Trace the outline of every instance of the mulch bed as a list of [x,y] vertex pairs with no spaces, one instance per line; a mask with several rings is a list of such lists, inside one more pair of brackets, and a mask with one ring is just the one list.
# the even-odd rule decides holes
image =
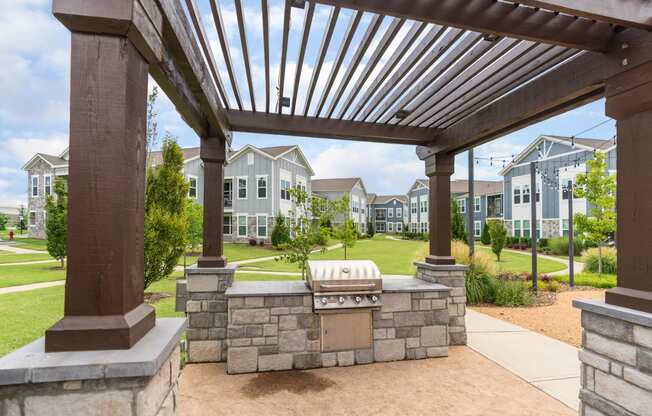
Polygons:
[[154,292],[152,293],[145,293],[144,295],[144,299],[145,303],[150,304],[154,304],[162,300],[163,299],[169,298],[173,296],[172,294],[164,292]]

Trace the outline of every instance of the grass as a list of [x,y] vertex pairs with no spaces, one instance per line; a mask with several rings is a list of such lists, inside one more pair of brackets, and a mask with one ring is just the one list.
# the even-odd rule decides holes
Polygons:
[[[501,261],[496,263],[498,267],[499,271],[518,273],[527,272],[531,272],[531,257],[529,254],[504,251],[501,254]],[[541,258],[537,258],[537,268],[539,273],[549,273],[563,270],[567,267],[563,264],[552,260]],[[496,258],[488,247],[478,246],[477,249],[487,251],[491,253],[494,259]]]
[[[16,247],[27,249],[42,251],[48,251],[46,246],[47,242],[45,239],[40,239],[16,236],[12,243]],[[2,237],[2,243],[8,242],[8,236],[4,235]]]
[[43,263],[39,264],[31,264],[15,266],[0,266],[0,288],[5,287],[29,284],[60,280],[65,279],[66,271],[58,268],[58,263]]
[[[274,256],[279,255],[280,251],[260,246],[250,246],[249,244],[239,243],[224,243],[224,252],[225,256],[229,262],[257,258]],[[187,256],[186,263],[188,266],[196,263],[198,256]],[[184,260],[182,256],[179,260],[178,264],[183,265]],[[201,247],[196,250],[201,251]]]
[[22,254],[16,254],[12,252],[4,251],[0,250],[0,264],[15,263],[36,261],[49,260],[54,260],[50,255],[46,253]]
[[[597,274],[589,272],[583,272],[575,275],[574,282],[576,286],[589,286],[599,288],[604,288],[606,289],[616,287],[617,277],[616,275],[608,274],[603,274],[601,277]],[[562,276],[553,276],[554,280],[568,284],[569,280],[569,275],[564,275]]]
[[241,272],[237,272],[234,280],[241,281],[272,281],[295,280],[300,280],[302,276],[298,275],[294,276],[290,275],[281,275],[261,274]]

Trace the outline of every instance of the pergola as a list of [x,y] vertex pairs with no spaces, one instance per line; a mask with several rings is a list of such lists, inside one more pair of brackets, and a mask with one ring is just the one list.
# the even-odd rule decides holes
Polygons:
[[[205,176],[203,254],[197,266],[216,269],[227,265],[223,253],[223,168],[232,130],[414,145],[430,180],[430,254],[425,261],[434,265],[454,264],[450,251],[450,183],[455,154],[583,104],[606,97],[606,114],[618,121],[618,287],[607,292],[606,302],[652,313],[652,260],[647,218],[652,217],[652,144],[646,135],[652,126],[652,33],[652,4],[644,0],[523,0],[519,2],[488,0],[351,0],[285,1],[279,44],[270,44],[269,2],[261,0],[263,45],[255,49],[250,46],[242,0],[235,1],[245,77],[238,77],[220,8],[215,0],[208,0],[219,42],[215,51],[195,0],[65,0],[54,0],[53,13],[72,33],[69,201],[69,264],[66,286],[65,317],[46,332],[47,351],[129,348],[154,326],[154,309],[143,303],[143,238],[147,80],[150,73],[176,107],[185,121],[200,137]],[[255,99],[252,49],[264,52],[264,101]],[[330,7],[324,32],[313,29],[316,7]],[[288,38],[292,24],[301,24],[299,49],[290,53]],[[335,27],[347,15],[342,42],[333,46]],[[328,72],[323,64],[330,46],[338,50]],[[302,8],[303,22],[291,22],[291,8]],[[306,62],[307,50],[315,46],[317,62]],[[302,76],[310,80],[306,94],[298,93]],[[219,71],[216,55],[222,57],[226,71]],[[271,60],[279,60],[278,73],[272,70]],[[287,75],[290,64],[296,69],[292,78]]]

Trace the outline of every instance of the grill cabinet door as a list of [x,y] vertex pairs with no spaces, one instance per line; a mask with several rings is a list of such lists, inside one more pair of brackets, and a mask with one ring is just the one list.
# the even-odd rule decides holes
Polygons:
[[321,338],[322,352],[344,351],[358,349],[372,348],[372,311],[363,311],[343,313],[326,313],[320,314],[321,318]]

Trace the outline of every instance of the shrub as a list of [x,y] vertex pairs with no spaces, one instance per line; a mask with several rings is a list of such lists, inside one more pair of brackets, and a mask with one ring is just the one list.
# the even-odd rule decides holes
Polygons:
[[484,222],[480,240],[482,244],[487,245],[491,244],[491,239],[489,227],[487,223],[488,222]]
[[553,292],[554,293],[558,292],[560,288],[559,283],[553,280],[554,281],[550,281],[543,284],[543,289],[549,292]]
[[496,280],[496,283],[494,287],[494,304],[501,306],[517,306],[530,305],[532,302],[532,295],[526,282],[517,280]]
[[[609,247],[604,247],[601,249],[602,253],[602,273],[611,274],[617,274],[617,252],[615,248]],[[584,267],[586,271],[598,273],[599,267],[599,248],[590,248],[582,253],[582,261],[585,265]]]
[[473,261],[471,263],[469,247],[463,242],[455,240],[451,242],[451,254],[457,264],[463,264],[468,265],[477,272],[481,274],[485,274],[494,277],[496,274],[496,265],[491,255],[484,251],[476,251],[473,257]]
[[251,237],[248,241],[249,245],[252,246],[256,246],[258,242],[257,241],[256,239],[252,238]]
[[372,238],[375,234],[375,230],[372,222],[368,220],[367,225],[367,234],[369,238]]
[[272,231],[271,238],[271,242],[274,247],[279,247],[284,244],[288,243],[290,239],[290,232],[289,227],[285,224],[285,219],[279,212],[275,218],[274,227]]
[[494,293],[495,279],[486,273],[482,273],[472,268],[465,274],[465,282],[467,302],[468,304],[491,303],[494,301]]
[[[568,237],[554,237],[548,240],[548,245],[552,254],[559,255],[568,255],[568,251],[569,241]],[[574,239],[574,250],[576,254],[581,253],[583,246],[582,242],[578,239]]]

